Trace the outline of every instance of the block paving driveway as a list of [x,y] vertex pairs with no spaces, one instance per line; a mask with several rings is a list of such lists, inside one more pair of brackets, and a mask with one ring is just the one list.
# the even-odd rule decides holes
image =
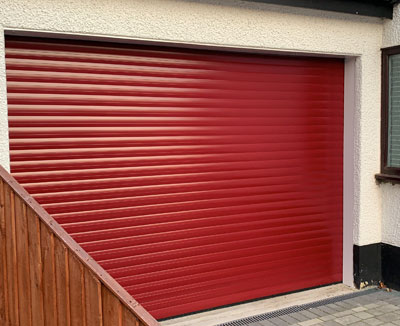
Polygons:
[[386,290],[377,290],[361,296],[300,311],[261,321],[246,324],[246,326],[286,326],[290,325],[297,326],[341,326],[345,325],[358,326],[373,326],[377,325],[386,326],[391,326],[400,325],[400,292],[393,291],[388,293]]

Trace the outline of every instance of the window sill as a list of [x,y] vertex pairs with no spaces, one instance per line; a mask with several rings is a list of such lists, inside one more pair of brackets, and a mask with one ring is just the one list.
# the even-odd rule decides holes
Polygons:
[[385,183],[400,184],[400,175],[382,174],[376,174],[375,177],[378,183]]

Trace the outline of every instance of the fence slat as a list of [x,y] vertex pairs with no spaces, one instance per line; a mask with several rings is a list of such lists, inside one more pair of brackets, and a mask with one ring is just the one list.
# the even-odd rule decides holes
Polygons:
[[44,298],[43,293],[42,265],[40,239],[40,222],[38,218],[30,208],[27,211],[28,239],[29,251],[30,284],[32,305],[32,326],[44,326],[44,315],[43,302]]
[[130,312],[126,307],[123,307],[122,312],[122,325],[125,326],[140,326],[143,324],[140,324],[139,320],[133,315]]
[[30,282],[29,262],[28,255],[28,235],[26,213],[26,207],[19,196],[15,196],[15,214],[16,236],[17,266],[18,289],[19,307],[19,313],[20,325],[29,326],[31,325],[31,309]]
[[103,326],[122,326],[122,309],[120,301],[106,288],[103,285],[102,290],[102,299],[103,321]]
[[43,285],[44,303],[44,307],[45,325],[57,325],[56,310],[57,312],[56,289],[55,270],[54,247],[54,239],[53,235],[49,229],[42,222],[40,226],[41,238],[41,252],[43,271]]
[[68,250],[61,242],[61,241],[55,238],[54,241],[54,251],[56,271],[56,286],[57,308],[57,316],[58,326],[70,326],[70,309],[69,280]]
[[14,194],[11,188],[8,186],[4,188],[5,200],[5,209],[6,223],[5,227],[6,235],[6,254],[8,293],[9,314],[10,324],[13,325],[19,325],[18,305],[17,288],[16,254],[15,237],[14,203]]
[[84,293],[84,285],[83,266],[81,262],[77,258],[71,254],[69,254],[69,271],[70,279],[75,281],[70,282],[70,291],[71,313],[71,325],[80,325],[85,326],[86,322],[85,316]]
[[3,181],[0,178],[0,324],[5,325],[9,322],[8,315],[8,295],[7,291],[8,287],[7,280],[6,276],[7,276],[6,250],[6,226],[4,189],[5,185]]
[[86,310],[87,326],[102,326],[102,322],[103,318],[102,313],[101,287],[101,284],[88,269],[85,269],[84,280],[85,278],[85,300]]

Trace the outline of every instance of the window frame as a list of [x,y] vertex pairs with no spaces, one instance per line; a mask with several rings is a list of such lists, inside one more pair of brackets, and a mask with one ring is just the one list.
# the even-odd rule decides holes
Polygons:
[[400,167],[389,167],[388,164],[389,135],[388,133],[389,129],[389,87],[390,89],[389,80],[389,56],[394,55],[400,54],[400,46],[394,46],[390,47],[381,49],[382,66],[381,75],[381,170],[380,174],[376,174],[376,179],[381,182],[400,183]]

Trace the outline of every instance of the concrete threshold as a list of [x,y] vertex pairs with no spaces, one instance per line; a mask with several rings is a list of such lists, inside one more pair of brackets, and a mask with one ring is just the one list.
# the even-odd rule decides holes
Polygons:
[[199,313],[183,317],[168,320],[161,322],[161,326],[212,326],[243,318],[249,317],[289,307],[296,305],[300,305],[316,301],[347,294],[358,290],[342,284],[337,284],[319,288],[265,299],[233,306]]

